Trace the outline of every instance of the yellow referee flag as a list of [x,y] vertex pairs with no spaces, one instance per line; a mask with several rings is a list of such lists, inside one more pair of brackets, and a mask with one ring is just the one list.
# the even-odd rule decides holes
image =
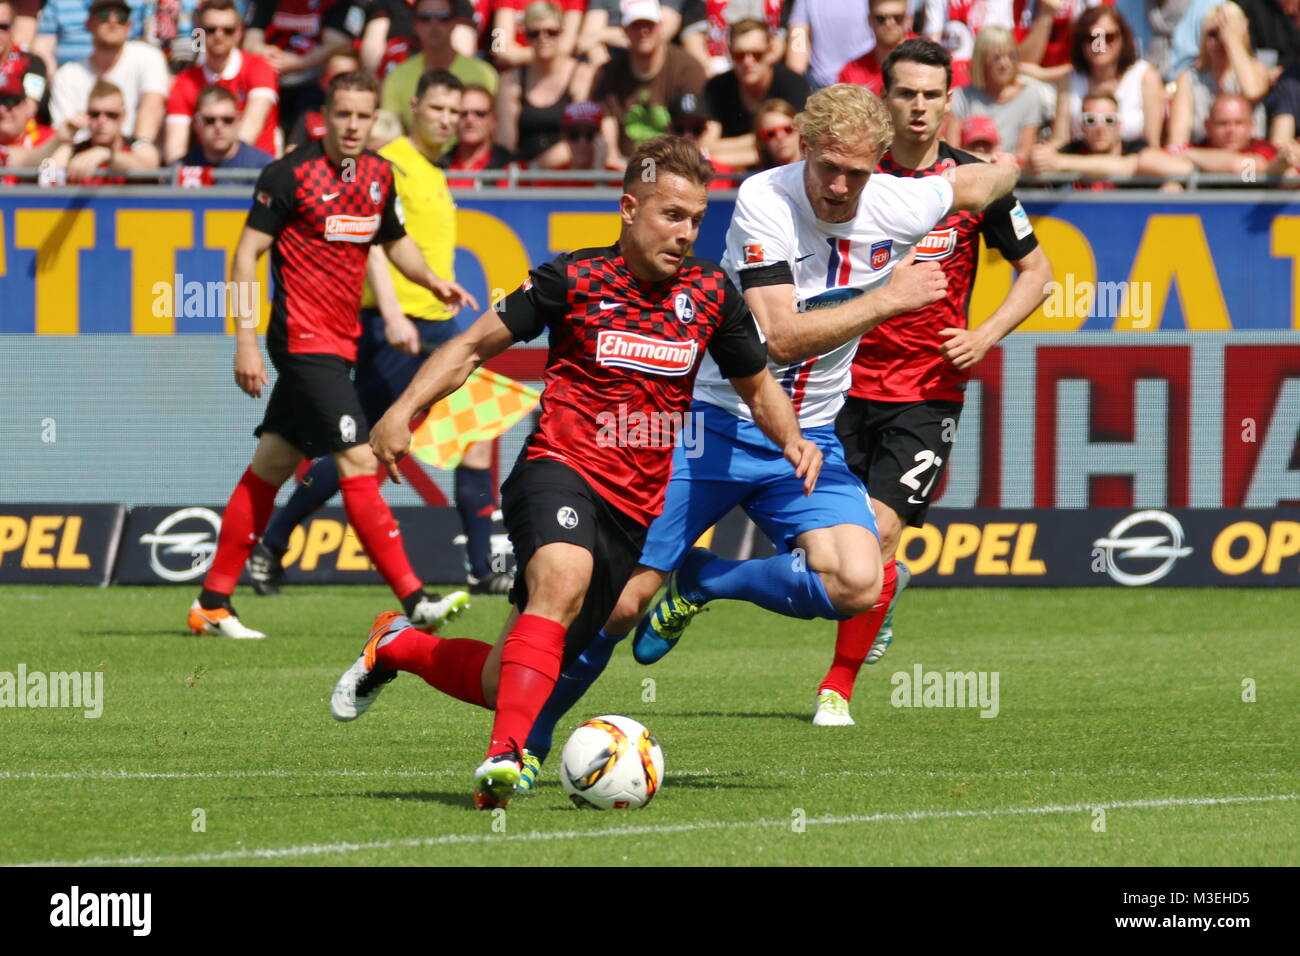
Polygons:
[[412,453],[424,463],[443,469],[452,469],[458,465],[467,449],[473,444],[495,438],[509,429],[538,404],[541,393],[525,385],[483,368],[477,368],[462,387],[433,406],[424,422],[413,433]]

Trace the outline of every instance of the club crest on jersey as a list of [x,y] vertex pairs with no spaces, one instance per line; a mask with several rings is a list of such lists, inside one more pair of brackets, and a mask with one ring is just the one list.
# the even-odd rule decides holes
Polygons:
[[339,241],[359,243],[369,243],[377,232],[380,222],[380,216],[377,214],[368,216],[332,215],[325,218],[324,238],[328,241]]
[[660,375],[676,377],[688,374],[695,364],[698,342],[694,340],[676,342],[655,338],[624,330],[606,329],[598,333],[596,347],[596,359],[599,365],[625,368]]
[[340,437],[343,442],[348,443],[354,442],[356,438],[356,425],[355,421],[350,415],[344,414],[339,421],[339,427]]
[[372,200],[376,204],[380,204],[382,197],[382,191],[378,181],[372,181],[369,185],[369,194]]
[[916,258],[925,260],[944,259],[954,252],[957,242],[957,227],[933,230],[915,246]]
[[764,260],[764,252],[762,243],[745,243],[744,248],[745,264],[761,264]]
[[690,323],[694,321],[695,317],[695,312],[690,294],[686,292],[678,292],[674,299],[674,311],[679,321],[683,323]]
[[892,252],[892,239],[888,239],[878,241],[872,244],[870,248],[869,262],[872,270],[878,270],[884,267],[890,260]]
[[533,280],[530,274],[524,281],[521,286],[521,291],[526,293],[533,288]]

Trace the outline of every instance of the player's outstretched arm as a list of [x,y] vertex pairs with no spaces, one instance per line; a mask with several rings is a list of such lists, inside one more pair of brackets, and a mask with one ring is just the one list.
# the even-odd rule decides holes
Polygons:
[[943,174],[953,188],[953,199],[952,210],[981,210],[1012,191],[1018,179],[1020,170],[1015,158],[1006,154],[997,154],[993,163],[969,163],[947,170]]
[[417,356],[420,351],[420,334],[413,321],[403,312],[394,287],[387,257],[381,245],[371,245],[368,256],[366,275],[375,299],[376,305],[385,324],[386,342],[396,350],[409,356]]
[[975,329],[945,328],[938,333],[944,340],[939,351],[956,369],[967,369],[981,361],[989,349],[1025,321],[1047,298],[1049,283],[1053,281],[1053,268],[1044,250],[1039,246],[1020,259],[1011,262],[1017,271],[1017,277],[1007,297],[995,311]]
[[477,310],[479,306],[475,298],[458,283],[440,278],[429,267],[415,242],[407,235],[382,245],[389,259],[406,278],[428,289],[443,302],[455,309],[466,307]]
[[408,451],[411,439],[410,425],[411,419],[460,387],[475,368],[502,352],[516,341],[495,310],[489,310],[465,331],[440,347],[425,361],[408,387],[371,430],[371,447],[394,481],[401,482],[396,464]]
[[795,290],[792,284],[757,286],[745,290],[745,299],[764,333],[770,357],[779,364],[787,365],[825,354],[865,334],[887,319],[926,306],[943,298],[947,291],[947,279],[937,260],[917,261],[913,251],[894,266],[887,285],[837,305],[798,315],[795,311]]
[[756,425],[777,445],[795,468],[796,475],[803,479],[805,496],[812,493],[822,466],[823,456],[817,445],[803,437],[791,400],[767,368],[752,376],[731,378],[730,382],[744,402],[750,407]]
[[[257,340],[258,317],[257,312],[261,306],[261,296],[249,296],[237,293],[230,298],[234,309],[236,345],[234,371],[236,384],[248,395],[255,398],[260,397],[262,385],[270,384]],[[231,277],[234,290],[251,289],[256,279],[257,260],[273,245],[276,237],[246,225],[241,234],[232,260]],[[246,311],[245,306],[251,306],[251,311]]]

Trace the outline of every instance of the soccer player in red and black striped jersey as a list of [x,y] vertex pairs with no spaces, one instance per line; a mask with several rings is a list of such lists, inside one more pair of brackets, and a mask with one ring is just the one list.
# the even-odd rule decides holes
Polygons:
[[790,400],[767,369],[765,345],[743,298],[718,265],[689,255],[706,207],[712,168],[694,145],[679,137],[661,137],[644,142],[629,162],[621,204],[622,227],[617,246],[568,253],[531,272],[522,286],[431,357],[372,433],[372,445],[396,481],[395,461],[409,448],[411,417],[460,386],[474,368],[511,345],[551,332],[540,421],[502,490],[503,512],[518,564],[512,614],[495,648],[480,641],[443,639],[420,632],[394,611],[379,615],[359,660],[339,679],[330,704],[335,718],[349,721],[363,712],[398,671],[411,671],[447,694],[496,711],[486,760],[474,775],[475,801],[481,809],[505,805],[521,779],[521,746],[564,665],[571,663],[607,620],[639,559],[648,526],[662,508],[676,432],[689,411],[694,380],[706,350],[743,398],[758,423],[811,491],[821,467],[821,451],[801,434]]
[[[252,548],[267,525],[278,489],[304,457],[334,456],[347,517],[372,562],[415,621],[431,627],[465,605],[463,591],[444,599],[426,594],[408,562],[396,522],[379,492],[379,464],[368,443],[368,424],[351,378],[360,333],[359,310],[370,244],[381,243],[391,262],[407,277],[453,307],[478,305],[460,285],[436,277],[402,226],[390,162],[364,148],[378,113],[378,83],[368,73],[356,72],[338,75],[329,86],[325,115],[328,127],[325,138],[265,167],[256,185],[254,201],[234,255],[231,280],[236,291],[255,288],[256,261],[270,249],[275,295],[266,345],[279,374],[257,434],[260,440],[251,462],[226,506],[215,558],[188,618],[193,631],[242,638],[266,636],[243,625],[234,613],[229,599]],[[237,294],[235,381],[243,391],[256,399],[268,380],[256,336],[258,296]]]
[[[874,663],[893,640],[890,604],[909,576],[905,566],[893,560],[903,525],[922,526],[932,493],[951,455],[969,371],[994,345],[1024,321],[1043,302],[1053,271],[1024,210],[1012,193],[980,212],[960,211],[946,217],[915,248],[918,259],[938,260],[947,278],[948,295],[933,304],[882,323],[862,338],[853,366],[851,390],[835,424],[850,466],[869,488],[885,566],[881,596],[872,610],[839,624],[834,662],[820,686],[819,699],[828,692],[843,699],[833,702],[840,719],[826,719],[822,723],[853,723],[846,706],[863,659]],[[884,100],[896,132],[891,149],[879,160],[878,171],[896,176],[937,176],[952,168],[981,160],[938,140],[938,129],[949,111],[952,61],[946,49],[926,39],[912,39],[900,44],[884,63]],[[1004,302],[972,329],[969,322],[969,299],[975,278],[981,236],[1011,262],[1018,274]]]

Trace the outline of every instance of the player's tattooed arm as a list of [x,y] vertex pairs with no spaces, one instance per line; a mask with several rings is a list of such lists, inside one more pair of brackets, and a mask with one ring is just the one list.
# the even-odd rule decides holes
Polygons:
[[462,386],[473,370],[491,358],[501,353],[517,340],[495,310],[489,310],[465,331],[440,347],[425,361],[408,387],[372,429],[370,443],[377,458],[386,468],[394,482],[401,482],[396,463],[407,454],[411,440],[411,419]]
[[755,423],[763,433],[782,449],[785,457],[795,468],[796,476],[802,478],[805,495],[812,494],[822,466],[823,456],[816,444],[803,437],[790,397],[779,385],[768,369],[764,369],[755,375],[734,377],[729,380],[743,401],[750,407]]
[[942,174],[953,187],[952,210],[981,210],[1011,192],[1015,187],[1019,174],[1019,167],[1014,157],[999,153],[994,163],[969,163],[947,170]]
[[825,354],[861,336],[892,317],[921,308],[943,298],[947,291],[947,279],[938,261],[916,261],[914,251],[895,264],[887,285],[837,305],[802,313],[795,312],[795,290],[792,284],[747,286],[743,295],[766,337],[769,355],[778,364],[787,365]]
[[[260,397],[262,386],[270,384],[257,339],[259,301],[253,301],[256,297],[232,294],[231,302],[234,309],[236,348],[234,360],[234,377],[239,388],[254,399]],[[255,288],[257,261],[274,243],[276,237],[246,225],[241,234],[232,260],[231,278],[234,289]]]
[[415,242],[408,235],[383,244],[384,250],[389,259],[407,279],[426,288],[442,301],[456,310],[465,306],[477,311],[478,304],[475,298],[457,282],[439,278],[428,265]]

